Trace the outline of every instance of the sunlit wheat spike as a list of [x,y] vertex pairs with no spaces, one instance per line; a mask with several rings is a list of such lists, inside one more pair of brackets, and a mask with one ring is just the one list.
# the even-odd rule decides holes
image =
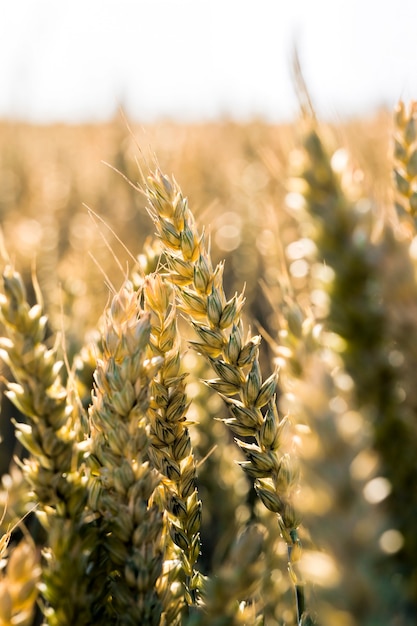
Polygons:
[[191,605],[196,603],[202,580],[195,566],[200,552],[200,529],[202,504],[198,497],[196,464],[191,444],[186,415],[189,403],[186,394],[185,377],[181,372],[181,348],[177,325],[177,317],[172,286],[163,279],[160,274],[156,273],[146,277],[143,285],[144,309],[149,312],[151,327],[151,344],[154,354],[163,357],[163,362],[151,387],[152,397],[149,409],[150,425],[150,447],[149,452],[152,462],[165,478],[161,482],[160,494],[164,507],[168,512],[169,531],[185,574],[185,598],[187,603]]
[[[168,276],[175,286],[180,308],[190,321],[199,338],[195,348],[208,359],[218,378],[207,381],[208,385],[220,393],[230,407],[232,419],[224,421],[235,435],[237,443],[246,456],[246,461],[240,464],[242,468],[254,481],[259,498],[266,508],[276,513],[282,534],[289,546],[299,542],[297,534],[300,519],[291,501],[296,482],[291,474],[287,475],[288,481],[278,479],[281,456],[282,439],[278,434],[281,422],[276,407],[277,371],[273,372],[265,381],[262,377],[259,364],[259,337],[244,337],[241,311],[244,304],[243,292],[227,300],[223,285],[223,263],[214,267],[203,235],[198,231],[194,217],[177,183],[158,171],[148,176],[146,190],[149,203],[149,210],[165,252],[170,272]],[[176,279],[178,267],[187,278],[187,286]],[[243,438],[249,434],[256,442],[249,447]],[[260,479],[269,479],[268,484],[261,484]]]
[[[164,474],[171,478],[178,472],[184,452],[179,451],[175,459],[171,459],[159,446],[157,450],[163,457],[160,463],[155,463],[150,443],[155,436],[149,424],[153,385],[164,366],[163,351],[169,349],[171,328],[170,320],[161,335],[161,342],[157,341],[151,323],[151,313],[142,306],[142,293],[134,289],[128,280],[113,297],[106,311],[102,339],[103,349],[95,370],[93,399],[89,410],[91,438],[89,442],[89,507],[98,516],[101,529],[103,560],[106,564],[108,589],[106,602],[110,616],[125,613],[136,622],[158,626],[161,620],[169,619],[174,625],[181,610],[182,596],[174,597],[170,590],[178,575],[177,568],[164,569],[164,560],[168,557],[166,535],[167,531],[165,515],[159,507],[156,492]],[[169,526],[174,542],[182,545],[183,534],[181,529]],[[165,288],[153,290],[153,305],[164,300]],[[174,412],[182,408],[180,403],[173,409],[171,417],[173,425],[179,419]],[[118,580],[117,586],[111,583],[116,571]]]
[[[0,357],[10,368],[10,378],[7,382],[6,395],[27,419],[23,422],[13,421],[17,440],[28,450],[29,454],[21,463],[26,482],[38,504],[37,514],[49,534],[48,559],[43,569],[43,595],[47,604],[51,625],[56,618],[63,624],[72,622],[75,614],[79,616],[79,624],[91,620],[89,595],[84,595],[87,561],[94,542],[93,534],[83,538],[80,529],[83,525],[81,514],[85,506],[86,496],[85,483],[82,478],[81,455],[75,444],[79,439],[80,426],[75,419],[79,414],[70,403],[70,395],[63,383],[61,372],[63,364],[57,357],[58,342],[51,348],[46,338],[47,330],[47,319],[40,301],[30,307],[27,298],[26,287],[20,274],[10,265],[3,270],[3,289],[0,295],[0,316],[3,326],[4,336],[0,338]],[[72,555],[66,550],[62,534],[71,542],[77,556]],[[9,530],[2,539],[2,546],[6,547],[11,535]],[[64,600],[63,587],[71,601]],[[34,292],[39,291],[35,283]],[[69,568],[68,559],[72,562]]]

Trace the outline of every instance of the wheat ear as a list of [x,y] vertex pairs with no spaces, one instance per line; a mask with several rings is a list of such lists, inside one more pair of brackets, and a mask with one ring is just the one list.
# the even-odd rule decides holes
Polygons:
[[[186,314],[199,340],[191,342],[194,348],[207,358],[218,377],[205,382],[223,397],[230,409],[231,416],[224,421],[235,436],[235,440],[247,458],[240,463],[241,467],[255,482],[255,488],[262,503],[270,510],[276,513],[281,532],[288,546],[290,568],[299,555],[300,543],[297,530],[300,520],[291,502],[291,492],[296,489],[298,476],[296,466],[287,454],[282,454],[281,445],[287,419],[280,420],[276,406],[277,372],[273,373],[263,382],[259,362],[259,336],[249,336],[245,339],[241,311],[244,301],[244,294],[236,294],[227,301],[223,286],[223,263],[213,268],[204,235],[199,233],[186,199],[177,184],[158,170],[147,178],[146,192],[150,206],[149,210],[165,252],[169,269],[168,278],[177,288],[180,309]],[[299,615],[299,619],[304,610],[302,590],[296,581]],[[254,443],[247,443],[246,437],[253,437]]]
[[89,485],[89,506],[97,516],[102,533],[101,549],[108,573],[106,584],[107,588],[106,610],[110,619],[116,619],[125,624],[144,624],[158,626],[162,618],[163,606],[157,590],[157,581],[161,577],[164,558],[164,526],[163,513],[151,502],[156,488],[160,481],[160,476],[149,464],[147,457],[149,438],[147,414],[149,408],[151,380],[164,361],[160,357],[148,358],[147,348],[150,340],[150,316],[141,307],[140,296],[127,281],[120,291],[114,296],[105,316],[102,357],[98,359],[94,377],[94,394],[89,413],[91,433],[88,461],[90,470]]
[[162,475],[162,502],[168,513],[169,531],[185,575],[185,596],[187,604],[195,604],[201,580],[195,566],[200,550],[201,502],[198,498],[196,483],[196,468],[186,416],[188,405],[185,387],[185,375],[180,372],[181,359],[180,352],[181,348],[176,319],[176,309],[173,299],[172,287],[158,273],[146,277],[143,285],[144,307],[150,316],[151,329],[150,344],[155,355],[163,358],[163,362],[151,386],[152,397],[149,408],[150,428],[150,442],[149,455],[154,465]]
[[26,290],[21,275],[8,265],[3,272],[4,291],[0,296],[0,316],[4,326],[4,335],[0,340],[0,357],[9,366],[15,382],[8,381],[6,394],[27,419],[25,423],[15,422],[17,438],[31,455],[22,462],[24,475],[39,504],[37,513],[48,534],[48,546],[44,551],[43,580],[42,591],[46,606],[45,613],[49,624],[91,624],[91,600],[86,579],[87,560],[94,544],[94,533],[88,531],[81,533],[82,522],[81,517],[86,501],[85,481],[80,470],[81,454],[76,445],[78,437],[78,409],[70,402],[69,395],[60,378],[62,363],[57,357],[57,347],[47,348],[46,331],[47,319],[43,312],[40,300],[32,307],[27,302]]

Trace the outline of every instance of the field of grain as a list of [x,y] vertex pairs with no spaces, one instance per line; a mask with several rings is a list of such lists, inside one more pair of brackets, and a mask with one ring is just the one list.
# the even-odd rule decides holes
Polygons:
[[186,126],[167,122],[145,127],[119,118],[102,126],[37,126],[0,122],[0,205],[2,285],[0,291],[2,386],[0,462],[2,523],[0,589],[0,624],[112,624],[170,626],[274,625],[407,626],[415,623],[417,600],[416,482],[417,404],[414,379],[417,351],[416,209],[417,205],[417,110],[403,105],[395,113],[382,111],[373,117],[331,125],[304,118],[279,127],[256,121],[243,125],[228,121]]

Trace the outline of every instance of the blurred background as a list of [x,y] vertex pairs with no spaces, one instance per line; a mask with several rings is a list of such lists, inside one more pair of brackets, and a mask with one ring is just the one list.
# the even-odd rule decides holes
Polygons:
[[[21,267],[28,267],[36,256],[39,279],[51,306],[56,307],[60,325],[81,338],[89,326],[95,324],[107,297],[103,274],[113,276],[115,263],[99,231],[106,231],[123,265],[128,258],[105,226],[92,222],[87,206],[97,212],[137,256],[152,230],[141,195],[102,162],[107,162],[135,184],[140,180],[140,168],[155,167],[155,154],[165,172],[176,176],[197,213],[210,213],[209,225],[219,258],[233,254],[228,266],[231,280],[248,286],[247,295],[257,291],[259,274],[273,283],[277,228],[282,239],[286,217],[281,210],[289,153],[297,139],[291,125],[300,117],[292,72],[293,53],[296,46],[305,78],[319,118],[337,127],[373,176],[386,175],[390,112],[399,98],[410,99],[417,90],[417,41],[414,35],[417,6],[412,0],[392,1],[296,0],[288,3],[277,0],[77,0],[57,2],[50,0],[3,2],[0,28],[0,220],[9,250]],[[270,228],[256,228],[265,216]],[[90,305],[97,295],[97,307]]]
[[[274,309],[263,295],[261,281],[272,290],[279,288],[280,274],[287,248],[299,235],[284,207],[290,154],[297,144],[299,111],[292,66],[296,48],[316,113],[331,128],[369,176],[371,191],[385,202],[389,192],[391,112],[399,98],[410,99],[417,88],[417,41],[414,35],[417,11],[415,2],[326,0],[282,2],[278,0],[73,0],[69,2],[19,0],[3,3],[0,25],[0,221],[8,253],[29,282],[34,262],[53,330],[65,330],[70,354],[82,347],[89,329],[95,328],[108,298],[107,279],[118,288],[132,258],[116,238],[120,238],[135,258],[142,253],[154,232],[142,195],[135,187],[142,182],[142,173],[159,164],[165,172],[176,177],[198,218],[211,235],[214,260],[226,259],[226,281],[231,293],[246,285],[248,315],[274,335]],[[293,276],[302,291],[304,275]]]

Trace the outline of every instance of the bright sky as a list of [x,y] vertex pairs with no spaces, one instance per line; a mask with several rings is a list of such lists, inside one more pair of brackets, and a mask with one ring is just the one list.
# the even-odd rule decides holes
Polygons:
[[0,117],[15,117],[37,122],[101,120],[113,115],[120,105],[132,117],[146,122],[164,116],[183,120],[196,120],[226,115],[242,119],[257,115],[274,121],[293,116],[297,109],[291,78],[291,54],[294,42],[298,47],[304,73],[320,115],[330,117],[367,112],[382,104],[392,107],[399,98],[417,98],[417,0],[0,0]]

